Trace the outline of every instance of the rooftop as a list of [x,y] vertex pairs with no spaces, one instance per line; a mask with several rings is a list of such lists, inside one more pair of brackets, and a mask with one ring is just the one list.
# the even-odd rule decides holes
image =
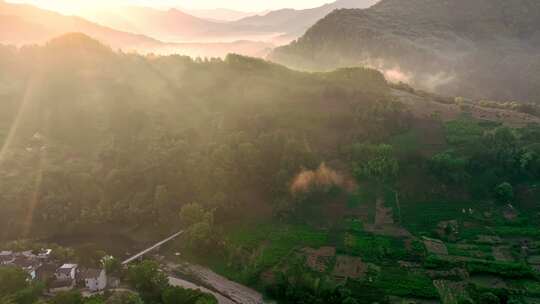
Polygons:
[[22,268],[36,267],[39,263],[36,262],[36,261],[22,257],[17,257],[13,262],[13,264]]
[[76,264],[64,264],[58,269],[72,269],[78,267],[78,265]]

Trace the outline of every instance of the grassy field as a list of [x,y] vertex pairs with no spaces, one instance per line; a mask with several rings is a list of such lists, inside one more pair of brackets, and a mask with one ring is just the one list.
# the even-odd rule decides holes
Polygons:
[[298,225],[281,225],[275,224],[268,224],[250,225],[242,227],[236,227],[227,232],[226,246],[229,250],[229,253],[236,252],[251,253],[248,260],[242,262],[240,266],[237,261],[231,261],[231,258],[222,253],[220,254],[213,254],[201,261],[195,257],[195,261],[208,265],[217,272],[227,277],[246,284],[251,284],[257,281],[261,272],[269,269],[277,265],[286,259],[296,248],[309,247],[318,248],[328,244],[328,232],[315,229],[308,226]]
[[400,201],[401,208],[402,224],[412,233],[425,234],[436,228],[438,223],[442,221],[456,220],[460,221],[472,219],[469,209],[471,209],[473,213],[479,213],[492,206],[490,203],[472,202],[448,202],[438,201],[424,202]]

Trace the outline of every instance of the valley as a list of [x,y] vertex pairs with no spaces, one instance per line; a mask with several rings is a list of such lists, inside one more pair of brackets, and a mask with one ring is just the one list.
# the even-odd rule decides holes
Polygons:
[[177,1],[166,4],[111,1],[111,7],[77,2],[81,9],[77,16],[47,10],[47,0],[40,5],[0,1],[0,304],[503,304],[540,304],[540,112],[537,62],[540,7],[534,0],[346,0],[259,12],[251,5],[209,9]]

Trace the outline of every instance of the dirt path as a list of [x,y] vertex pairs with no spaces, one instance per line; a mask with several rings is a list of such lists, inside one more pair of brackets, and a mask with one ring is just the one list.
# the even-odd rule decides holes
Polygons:
[[411,237],[412,235],[404,228],[397,223],[394,222],[394,218],[393,209],[385,206],[385,202],[383,198],[379,197],[376,202],[375,219],[374,224],[365,224],[365,230],[375,234],[397,237]]

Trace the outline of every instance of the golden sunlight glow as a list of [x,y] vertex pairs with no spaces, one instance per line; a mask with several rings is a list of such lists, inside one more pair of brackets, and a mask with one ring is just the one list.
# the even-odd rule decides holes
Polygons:
[[207,9],[224,8],[245,11],[260,11],[283,8],[285,7],[298,9],[315,7],[332,1],[330,0],[297,0],[293,1],[282,0],[264,1],[242,0],[153,0],[94,0],[90,1],[86,0],[6,0],[7,2],[18,3],[27,3],[66,14],[83,14],[92,11],[115,7],[119,6],[130,5],[146,6],[158,8],[172,8],[170,7],[193,9]]

